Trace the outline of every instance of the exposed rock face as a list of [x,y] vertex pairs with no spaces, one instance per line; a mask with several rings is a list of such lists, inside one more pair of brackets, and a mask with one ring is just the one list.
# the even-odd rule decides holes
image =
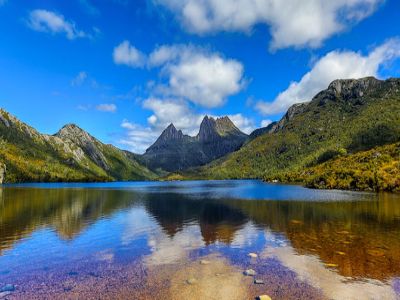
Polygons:
[[355,79],[349,79],[345,80],[341,79],[333,81],[329,86],[327,92],[333,92],[336,97],[341,97],[346,99],[360,97],[364,96],[364,94],[377,89],[383,86],[384,82],[381,81],[373,77],[365,77],[367,78]]
[[197,136],[198,140],[202,142],[214,141],[226,136],[244,136],[245,134],[240,131],[228,117],[224,117],[216,119],[211,117],[205,116],[200,126],[199,132]]
[[188,136],[183,134],[181,130],[178,131],[173,124],[170,124],[162,133],[158,139],[156,141],[147,151],[156,151],[160,149],[164,149],[166,148],[172,143],[180,142],[184,140],[184,139],[189,140],[192,138]]
[[285,126],[287,124],[294,118],[298,115],[303,113],[305,110],[308,104],[309,103],[298,103],[300,104],[295,104],[291,106],[281,120],[277,123],[274,126],[271,131],[274,132],[276,132],[283,129]]
[[158,140],[161,142],[164,142],[174,140],[179,140],[183,138],[183,134],[181,130],[178,131],[172,123],[164,130],[164,131]]
[[109,165],[108,167],[107,161],[104,155],[100,149],[101,143],[96,139],[80,128],[74,124],[68,124],[61,129],[55,136],[60,138],[63,140],[68,140],[79,146],[97,165],[101,166],[104,170],[109,170]]
[[215,159],[237,150],[247,140],[247,135],[239,130],[228,117],[225,117],[216,119],[206,116],[201,123],[199,132],[197,136],[193,137],[184,134],[176,129],[173,124],[168,126],[157,140],[146,152],[143,157],[149,167],[155,169],[162,169],[166,171],[175,171],[203,165]]
[[15,117],[4,110],[0,108],[0,125],[3,126],[9,130],[2,135],[6,135],[6,134],[11,136],[14,132],[14,131],[18,131],[20,136],[22,137],[21,134],[24,136],[23,138],[33,139],[39,142],[43,139],[40,133],[38,132],[33,128],[20,121]]
[[254,130],[250,135],[250,139],[255,139],[255,138],[264,134],[271,133],[275,130],[277,126],[277,122],[272,122],[272,123],[265,127]]

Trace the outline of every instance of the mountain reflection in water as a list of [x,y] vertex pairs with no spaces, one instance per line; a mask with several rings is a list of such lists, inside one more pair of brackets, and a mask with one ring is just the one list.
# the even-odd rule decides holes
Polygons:
[[[147,257],[145,263],[172,263],[177,261],[160,254],[168,249],[171,257],[179,255],[178,248],[190,250],[202,249],[207,253],[207,248],[221,245],[220,254],[228,259],[234,249],[258,251],[263,258],[278,257],[284,264],[297,256],[319,261],[322,269],[335,272],[347,280],[375,280],[395,285],[400,272],[400,196],[386,194],[380,194],[328,192],[312,191],[293,186],[267,185],[257,182],[224,182],[198,183],[150,184],[95,186],[76,185],[72,188],[60,188],[56,185],[35,187],[10,186],[0,189],[0,270],[13,262],[13,258],[24,245],[32,247],[32,260],[41,255],[56,260],[57,256],[45,251],[52,248],[52,241],[37,243],[42,230],[56,233],[59,240],[68,243],[66,247],[78,247],[110,257],[104,249],[106,241],[108,249],[115,247],[114,251],[123,253],[126,248],[140,249],[138,256],[153,253],[153,257]],[[167,240],[156,237],[157,228],[161,229]],[[110,227],[102,227],[103,222],[112,222]],[[324,201],[316,201],[319,193]],[[290,200],[285,200],[285,189]],[[96,232],[89,234],[92,228],[96,228]],[[26,257],[31,252],[22,252]]]

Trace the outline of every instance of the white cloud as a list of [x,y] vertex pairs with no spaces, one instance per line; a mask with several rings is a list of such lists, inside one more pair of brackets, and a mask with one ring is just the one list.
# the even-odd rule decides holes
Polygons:
[[148,119],[148,124],[158,132],[160,132],[167,127],[170,123],[174,123],[177,128],[182,130],[185,134],[193,135],[197,134],[198,128],[202,120],[202,115],[198,115],[193,113],[185,102],[181,100],[170,99],[148,98],[143,103],[144,108],[152,111],[154,113]]
[[145,57],[140,51],[133,46],[128,41],[124,40],[121,44],[114,48],[113,55],[113,59],[116,64],[122,65],[126,65],[132,67],[140,67],[144,66],[146,58]]
[[284,112],[293,104],[310,101],[318,92],[328,87],[331,82],[336,79],[362,78],[368,76],[374,76],[378,77],[379,68],[396,58],[400,57],[400,39],[391,39],[372,50],[369,54],[365,56],[358,52],[348,51],[333,51],[318,60],[310,71],[303,76],[300,81],[291,83],[289,87],[278,95],[273,102],[258,102],[256,105],[257,109],[264,115],[271,115]]
[[96,110],[104,112],[109,112],[113,113],[117,111],[117,106],[114,104],[101,104],[96,106]]
[[88,77],[88,76],[87,72],[82,71],[80,72],[79,72],[77,76],[73,79],[72,78],[71,85],[74,86],[80,86],[85,82]]
[[51,33],[55,34],[60,33],[65,34],[68,39],[72,40],[77,38],[90,37],[91,36],[82,31],[77,29],[74,22],[65,20],[64,16],[51,11],[41,9],[37,9],[30,12],[28,23],[29,27],[36,31]]
[[220,31],[235,31],[250,32],[256,24],[265,24],[269,27],[272,38],[271,48],[276,49],[290,47],[319,47],[324,40],[371,15],[384,0],[337,0],[333,1],[319,0],[288,0],[284,1],[280,0],[152,0],[157,4],[164,5],[177,15],[184,28],[193,33],[202,34],[212,33]]
[[157,48],[150,54],[148,59],[148,63],[150,67],[154,67],[161,66],[171,61],[176,59],[181,55],[186,55],[188,49],[192,49],[191,48],[190,46],[182,46],[174,45],[172,46],[164,45]]
[[132,67],[142,67],[146,64],[149,68],[156,67],[161,68],[160,75],[164,78],[166,78],[166,82],[156,85],[154,91],[166,97],[170,97],[183,98],[201,106],[209,108],[218,107],[225,103],[226,98],[239,92],[244,87],[244,81],[243,77],[244,69],[242,64],[236,60],[223,58],[219,53],[211,53],[203,49],[185,45],[160,46],[147,56],[144,55],[127,41],[125,41],[114,49],[114,59],[115,63],[128,65]]
[[203,54],[192,53],[182,58],[178,63],[169,65],[165,69],[169,78],[169,92],[173,95],[179,97],[183,97],[199,105],[210,108],[214,107],[218,107],[224,104],[227,97],[237,93],[242,89],[242,85],[243,68],[242,64],[234,60],[226,60],[218,55],[214,54],[207,55]]
[[267,120],[263,120],[261,121],[261,125],[262,129],[264,127],[266,127],[272,123],[272,120],[266,119]]
[[118,142],[119,144],[127,146],[129,150],[135,153],[144,153],[147,148],[152,144],[153,144],[159,135],[160,133],[149,127],[144,127],[138,124],[132,123],[125,119],[120,126],[125,130],[124,136]]

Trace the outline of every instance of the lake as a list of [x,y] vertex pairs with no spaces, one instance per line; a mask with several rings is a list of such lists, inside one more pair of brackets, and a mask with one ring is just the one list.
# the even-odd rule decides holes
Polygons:
[[[267,184],[259,181],[194,181],[190,182],[151,182],[72,184],[35,184],[7,185],[0,187],[0,292],[0,298],[11,299],[253,299],[258,295],[267,294],[273,299],[400,299],[400,195],[336,191],[312,190],[292,185]],[[242,273],[250,269],[255,270],[256,276],[247,276]]]

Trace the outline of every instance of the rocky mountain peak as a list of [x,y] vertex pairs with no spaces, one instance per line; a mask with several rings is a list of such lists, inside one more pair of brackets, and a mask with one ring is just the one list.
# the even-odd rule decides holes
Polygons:
[[348,98],[362,97],[365,94],[372,90],[376,90],[381,84],[382,86],[382,81],[379,80],[373,77],[364,77],[366,78],[354,79],[339,79],[332,82],[328,87],[328,91],[333,92],[337,97]]
[[148,148],[146,152],[160,148],[164,147],[172,142],[183,140],[185,136],[181,130],[177,130],[175,126],[171,123],[161,134],[154,144]]
[[240,129],[236,127],[234,123],[231,121],[229,117],[225,116],[225,117],[218,118],[216,121],[216,128],[218,133],[222,136],[224,136],[230,134],[243,134],[240,130]]
[[88,135],[89,137],[89,134],[78,126],[76,124],[70,123],[71,124],[67,124],[60,129],[55,135],[61,138],[74,138],[78,136],[83,136]]
[[215,119],[212,117],[205,116],[200,126],[200,129],[197,138],[201,141],[207,141],[226,136],[230,135],[247,136],[241,132],[227,116]]
[[181,130],[177,130],[173,123],[171,123],[162,133],[159,138],[160,141],[165,141],[178,140],[183,138],[183,134]]
[[100,166],[107,171],[109,169],[107,161],[100,148],[102,144],[95,138],[75,124],[67,124],[60,129],[54,136],[55,136],[65,141],[69,141],[80,147],[96,164]]
[[204,141],[208,140],[213,139],[218,136],[218,134],[216,128],[216,123],[215,119],[206,115],[203,119],[201,123],[199,132],[197,137],[200,141]]

